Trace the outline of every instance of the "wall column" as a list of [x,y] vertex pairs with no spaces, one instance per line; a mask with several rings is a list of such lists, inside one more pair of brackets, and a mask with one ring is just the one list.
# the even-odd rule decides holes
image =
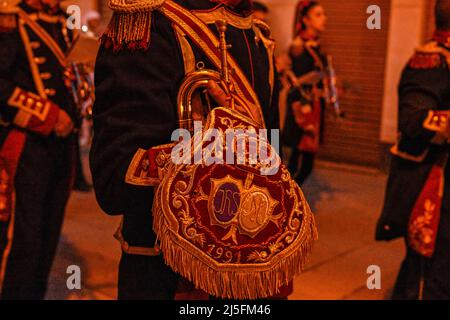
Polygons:
[[423,40],[426,22],[425,24],[426,3],[430,0],[392,0],[390,22],[390,26],[388,38],[388,47],[386,68],[385,75],[385,84],[382,114],[382,122],[380,136],[381,141],[385,143],[395,143],[397,136],[398,102],[398,95],[397,91],[402,71],[408,60],[412,55],[415,48],[419,46]]

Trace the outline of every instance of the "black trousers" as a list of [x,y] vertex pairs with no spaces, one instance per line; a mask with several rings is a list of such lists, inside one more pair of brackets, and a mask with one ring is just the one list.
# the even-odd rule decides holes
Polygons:
[[[440,220],[435,252],[432,258],[426,258],[418,254],[406,245],[407,251],[406,257],[402,264],[397,280],[392,298],[395,300],[415,300],[421,298],[425,300],[450,300],[450,185],[446,182],[443,202],[442,211]],[[446,169],[450,172],[450,166]],[[422,297],[419,296],[422,291]],[[447,171],[446,177],[449,176]]]
[[179,279],[179,276],[170,269],[164,262],[162,256],[152,257],[147,256],[131,255],[123,253],[120,263],[119,269],[118,300],[172,300],[174,299]]
[[45,298],[48,277],[51,269],[59,240],[65,210],[71,189],[73,149],[72,144],[74,140],[69,139],[64,141],[50,138],[46,139],[32,136],[28,138],[18,167],[15,181],[16,199],[15,212],[13,218],[7,225],[3,224],[1,230],[3,234],[2,239],[2,248],[6,248],[5,240],[8,241],[4,235],[8,228],[13,231],[9,255],[2,260],[5,272],[1,289],[1,298],[5,300],[15,300],[19,299],[34,300],[40,300]]
[[450,259],[448,256],[449,246],[447,246],[445,253],[441,250],[445,248],[439,248],[436,256],[431,259],[425,258],[408,248],[406,257],[402,264],[393,293],[392,300],[416,300],[420,298],[426,300],[450,300]]
[[[290,156],[288,165],[288,169],[295,181],[301,185],[308,179],[312,172],[314,167],[315,155],[314,153],[304,152],[300,151],[298,148],[294,147]],[[301,157],[301,163],[299,169],[299,161]]]

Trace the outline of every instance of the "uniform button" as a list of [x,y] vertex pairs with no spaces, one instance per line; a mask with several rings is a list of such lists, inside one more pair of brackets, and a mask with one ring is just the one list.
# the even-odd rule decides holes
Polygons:
[[41,45],[40,42],[34,41],[29,43],[31,44],[30,45],[32,49],[38,49],[40,46]]
[[39,101],[37,102],[36,103],[36,108],[39,110],[43,107],[43,103]]
[[46,80],[50,79],[52,77],[51,73],[45,72],[46,73],[41,73],[40,75],[41,79]]
[[54,89],[45,89],[45,93],[49,96],[54,96],[56,94],[56,90]]
[[150,162],[148,160],[144,160],[142,164],[142,167],[143,171],[148,171],[150,166]]
[[35,100],[35,99],[28,97],[30,98],[28,98],[23,102],[25,107],[30,108],[32,108],[34,105],[36,101]]
[[46,62],[46,58],[44,57],[35,57],[34,60],[37,64],[42,64]]

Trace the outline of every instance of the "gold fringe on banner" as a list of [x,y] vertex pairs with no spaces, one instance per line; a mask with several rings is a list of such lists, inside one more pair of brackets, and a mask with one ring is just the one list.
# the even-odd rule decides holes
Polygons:
[[18,9],[19,9],[18,5],[20,2],[20,0],[0,0],[0,32],[8,32],[13,30],[18,27],[17,26],[17,17]]
[[[186,250],[180,242],[177,235],[172,232],[167,224],[163,210],[158,201],[154,202],[153,212],[154,218],[154,230],[157,234],[165,262],[176,272],[194,284],[198,288],[211,295],[224,299],[253,300],[273,297],[279,293],[281,287],[288,284],[296,276],[302,272],[314,243],[318,237],[314,216],[302,195],[302,200],[305,206],[303,225],[301,233],[302,242],[299,248],[288,253],[270,269],[255,266],[246,270],[239,270],[239,266],[226,271],[214,269],[203,260]],[[161,199],[161,189],[158,189],[154,199]]]

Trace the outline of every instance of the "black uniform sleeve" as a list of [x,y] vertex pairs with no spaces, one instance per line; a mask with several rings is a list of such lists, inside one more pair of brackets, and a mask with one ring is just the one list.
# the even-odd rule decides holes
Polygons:
[[16,67],[16,63],[17,57],[21,43],[20,37],[16,29],[8,32],[0,32],[0,96],[1,114],[6,120],[11,121],[17,112],[17,108],[15,108],[8,106],[8,100],[12,95],[16,86],[13,79],[14,71]]
[[156,11],[153,17],[150,47],[146,50],[132,50],[125,49],[118,52],[102,47],[98,55],[95,74],[96,88],[96,101],[93,108],[94,118],[94,136],[90,159],[94,185],[98,202],[104,211],[110,214],[123,214],[132,210],[151,210],[153,188],[133,186],[125,183],[126,172],[134,155],[139,148],[148,149],[154,146],[169,143],[172,131],[176,128],[176,100],[178,83],[184,76],[183,64],[174,33],[168,20]]
[[[13,29],[6,31],[0,31],[0,114],[2,121],[9,123],[31,132],[46,136],[51,134],[59,116],[59,107],[50,101],[22,88],[23,84],[23,79],[29,77],[31,83],[32,76],[28,69],[28,61],[25,55],[22,40],[17,29]],[[45,105],[45,108],[40,108],[40,117],[35,115],[36,109],[33,107],[39,104]],[[30,117],[24,117],[24,113],[30,115]]]
[[269,130],[272,129],[280,129],[280,119],[279,100],[281,84],[279,75],[275,69],[275,74],[274,87],[272,96],[271,105],[269,109],[268,115],[265,115],[266,121],[266,125]]
[[423,124],[428,115],[429,111],[437,110],[446,106],[442,106],[446,88],[447,88],[450,81],[449,74],[446,64],[440,67],[427,69],[415,69],[408,66],[403,73],[399,88],[399,130],[404,137],[408,139],[418,139],[419,141],[428,142],[434,137],[435,132],[425,129]]
[[[279,130],[279,136],[276,142],[279,149],[279,155],[283,161],[283,153],[281,149],[282,145],[282,139],[283,139],[280,127],[281,127],[280,110],[280,97],[281,83],[279,74],[275,70],[275,77],[274,88],[272,97],[271,106],[269,110],[269,115],[266,117],[267,127],[270,130],[275,129]],[[271,145],[273,145],[275,141],[270,138]]]

